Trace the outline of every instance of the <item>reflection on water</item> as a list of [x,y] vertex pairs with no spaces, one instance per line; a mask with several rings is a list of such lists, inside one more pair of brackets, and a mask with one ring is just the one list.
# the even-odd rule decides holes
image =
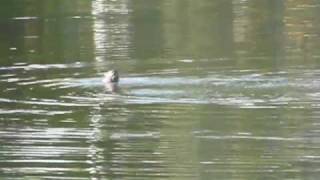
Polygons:
[[[135,1],[121,0],[116,1],[102,0],[91,1],[77,0],[50,2],[52,1],[14,1],[0,2],[0,70],[0,179],[239,179],[317,179],[319,171],[320,146],[319,135],[320,130],[319,113],[320,92],[318,51],[319,41],[318,28],[319,3],[275,0],[249,1],[202,0],[198,1],[179,0],[173,1],[139,0]],[[118,69],[121,75],[119,90],[113,93],[102,83],[103,73],[111,69]]]

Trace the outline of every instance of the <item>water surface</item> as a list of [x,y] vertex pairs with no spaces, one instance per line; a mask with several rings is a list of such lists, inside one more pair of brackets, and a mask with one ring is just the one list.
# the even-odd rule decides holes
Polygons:
[[[320,148],[320,118],[319,42],[319,3],[271,0],[251,1],[202,0],[198,1],[140,0],[133,1],[125,0],[111,1],[107,0],[87,1],[82,0],[58,1],[13,1],[0,2],[0,134],[0,179],[296,179],[315,179],[319,178]],[[102,82],[103,73],[111,69],[118,69],[121,75],[119,92],[110,92]]]

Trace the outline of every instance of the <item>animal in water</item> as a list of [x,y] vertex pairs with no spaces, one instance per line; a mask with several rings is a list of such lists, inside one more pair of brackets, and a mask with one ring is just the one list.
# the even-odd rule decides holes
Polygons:
[[111,70],[107,72],[104,75],[103,82],[107,90],[111,92],[117,92],[119,88],[118,89],[118,84],[119,80],[120,80],[118,71],[116,70]]
[[120,78],[119,79],[119,74],[117,70],[111,70],[109,71],[104,74],[104,79],[102,80],[106,83],[118,83]]

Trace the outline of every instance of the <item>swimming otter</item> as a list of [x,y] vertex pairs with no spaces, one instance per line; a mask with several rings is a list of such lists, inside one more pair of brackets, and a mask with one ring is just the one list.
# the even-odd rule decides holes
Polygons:
[[104,74],[104,79],[102,80],[106,83],[115,83],[119,82],[119,75],[117,71],[115,70],[112,70],[108,71],[108,72]]
[[109,90],[111,92],[117,92],[119,88],[118,89],[119,76],[118,72],[115,70],[111,70],[107,72],[104,75],[103,82],[107,90]]

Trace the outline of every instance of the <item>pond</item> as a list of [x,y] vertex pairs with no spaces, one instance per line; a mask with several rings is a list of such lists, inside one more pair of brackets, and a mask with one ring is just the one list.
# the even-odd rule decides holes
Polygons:
[[[188,0],[98,0],[94,1],[78,0],[59,1],[11,0],[0,1],[0,179],[196,179],[317,179],[320,174],[320,35],[320,3],[316,1],[246,0],[239,1],[211,0],[192,1]],[[111,69],[117,69],[120,74],[119,91],[111,93],[102,81],[103,74]]]

